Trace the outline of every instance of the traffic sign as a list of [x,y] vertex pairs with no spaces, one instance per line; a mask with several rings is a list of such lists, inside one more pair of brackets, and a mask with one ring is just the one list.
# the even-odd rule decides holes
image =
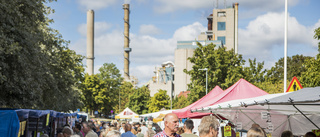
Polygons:
[[290,83],[288,88],[286,92],[291,92],[299,90],[303,88],[299,81],[298,81],[297,77],[293,77],[292,81]]

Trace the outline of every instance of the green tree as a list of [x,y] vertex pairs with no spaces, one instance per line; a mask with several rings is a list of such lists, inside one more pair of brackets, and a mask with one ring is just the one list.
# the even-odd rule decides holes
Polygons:
[[48,0],[17,1],[13,0],[11,1],[1,1],[0,8],[0,59],[0,107],[28,108],[39,109],[53,109],[59,111],[65,111],[74,110],[80,106],[78,86],[83,76],[82,56],[76,55],[74,51],[70,50],[67,46],[68,42],[62,39],[62,36],[55,30],[48,26],[53,21],[46,17],[53,11],[48,7],[44,5]]
[[90,75],[86,74],[85,76],[85,80],[83,82],[81,86],[82,96],[82,100],[86,108],[90,110],[91,111],[101,111],[101,109],[105,103],[104,102],[106,99],[106,90],[104,81],[103,81],[96,75]]
[[[255,82],[254,85],[263,90],[269,93],[269,94],[282,93],[283,93],[283,81],[281,81],[274,83],[271,81],[266,81],[262,82]],[[289,83],[289,81],[286,82]]]
[[[305,56],[301,55],[295,55],[291,57],[288,57],[287,60],[287,80],[290,82],[295,75],[298,79],[302,76],[300,75],[307,70],[307,67],[304,65],[303,64],[308,60],[312,58],[312,57]],[[284,75],[284,58],[280,58],[275,64],[276,65],[269,70],[268,70],[266,75],[265,78],[267,81],[271,81],[272,83],[276,83],[280,81],[283,81]]]
[[265,75],[267,70],[262,68],[264,67],[264,62],[260,63],[255,61],[257,60],[255,59],[253,60],[249,59],[249,65],[248,67],[244,67],[245,75],[244,80],[245,78],[248,82],[253,83],[260,83],[265,81],[264,75]]
[[[320,86],[320,42],[318,42],[318,52],[319,52],[316,57],[317,58],[312,58],[308,59],[304,65],[306,69],[306,71],[302,72],[301,81],[302,86],[305,87],[313,87]],[[315,28],[315,33],[314,38],[318,40],[320,40],[320,27],[316,29]]]
[[[120,112],[124,110],[126,106],[128,106],[129,101],[129,97],[135,90],[133,89],[135,89],[133,85],[129,82],[125,82],[125,80],[119,88],[119,92],[117,93],[120,94]],[[113,107],[115,113],[119,113],[119,96],[118,94],[117,98],[118,103]]]
[[173,101],[173,108],[176,109],[180,109],[185,107],[189,105],[186,97],[182,95],[183,96],[177,97],[175,97]]
[[127,107],[128,107],[135,112],[137,112],[139,114],[144,114],[148,112],[148,107],[145,105],[149,102],[150,98],[150,91],[147,87],[143,86],[143,87],[136,89],[134,89],[134,91],[129,97],[129,101],[127,105]]
[[158,93],[154,94],[153,98],[152,96],[151,98],[147,105],[149,113],[153,112],[157,112],[161,110],[159,109],[166,108],[164,109],[169,109],[170,107],[169,108],[170,102],[170,98],[167,94],[167,91],[166,90],[162,90],[160,89]]
[[233,50],[227,50],[223,47],[217,47],[213,44],[211,44],[204,46],[198,43],[198,48],[194,52],[194,56],[187,59],[194,64],[191,71],[184,70],[184,72],[191,76],[191,82],[188,86],[191,92],[187,100],[189,101],[188,105],[199,99],[205,95],[206,75],[206,71],[201,71],[198,69],[208,68],[208,89],[214,88],[214,86],[219,85],[223,89],[225,89],[233,84],[241,78],[243,78],[245,75],[242,65],[244,65],[244,60],[242,59],[242,55],[234,54]]
[[111,63],[106,63],[100,68],[99,69],[100,74],[97,74],[100,79],[100,80],[104,81],[106,91],[104,95],[105,97],[103,105],[101,109],[101,111],[105,114],[110,114],[110,111],[113,110],[113,105],[114,107],[117,103],[118,105],[119,97],[119,92],[121,84],[121,83],[123,80],[122,76],[121,78],[120,70],[116,68],[115,64]]
[[84,80],[84,69],[82,64],[83,56],[77,55],[74,51],[67,48],[62,48],[55,56],[57,57],[55,63],[50,64],[50,69],[48,69],[49,75],[44,76],[46,81],[43,83],[42,89],[44,93],[42,97],[43,102],[44,106],[38,109],[51,109],[59,111],[64,111],[75,110],[83,105],[80,99],[80,92],[79,88],[80,86],[80,82]]

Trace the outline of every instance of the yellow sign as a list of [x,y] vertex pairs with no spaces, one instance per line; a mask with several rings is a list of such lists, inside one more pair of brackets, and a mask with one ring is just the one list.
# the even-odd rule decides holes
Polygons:
[[240,132],[236,132],[236,137],[240,137]]
[[273,134],[269,133],[268,132],[267,137],[272,137],[272,135]]
[[292,81],[291,81],[289,86],[286,92],[291,92],[299,90],[303,88],[297,78],[298,77],[293,77]]
[[224,129],[224,136],[231,136],[232,135],[231,130],[231,126],[225,126]]
[[26,125],[26,121],[22,121],[24,122],[20,122],[20,126],[18,136],[19,137],[24,135],[24,133]]
[[46,125],[47,127],[49,124],[49,122],[50,114],[51,113],[47,114]]

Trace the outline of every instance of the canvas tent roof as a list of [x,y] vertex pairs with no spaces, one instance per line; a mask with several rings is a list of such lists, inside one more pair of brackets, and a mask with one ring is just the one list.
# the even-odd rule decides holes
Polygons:
[[16,112],[13,110],[0,110],[0,118],[1,122],[0,127],[0,135],[4,137],[14,137],[18,136],[19,129],[20,127],[19,123],[19,119]]
[[50,117],[59,118],[63,118],[73,116],[81,115],[82,114],[72,113],[66,113],[58,112],[51,110],[41,110],[25,109],[15,109],[16,112],[21,122],[22,121],[23,121],[29,118],[39,118],[48,114],[50,114]]
[[202,106],[201,103],[204,102],[204,101],[209,99],[209,100],[213,98],[219,94],[223,92],[223,90],[218,86],[216,86],[216,87],[212,89],[209,93],[197,101],[186,107],[172,112],[176,114],[178,114],[176,115],[180,118],[193,117],[201,115],[206,115],[208,114],[198,113],[190,113],[190,110],[193,108]]
[[163,111],[156,112],[145,114],[139,116],[142,117],[151,117],[155,118],[159,116],[160,114],[164,114],[173,113],[171,112],[175,110],[165,110]]
[[207,95],[203,97],[201,101],[198,101],[185,108],[182,109],[178,111],[180,111],[184,110],[184,113],[180,114],[175,111],[173,113],[177,114],[179,118],[183,118],[190,117],[188,118],[202,116],[204,115],[208,115],[210,113],[205,113],[203,114],[195,112],[196,113],[191,113],[192,108],[193,109],[201,109],[208,106],[232,100],[238,99],[242,99],[256,97],[264,95],[267,95],[268,93],[262,90],[243,79],[241,79],[238,81],[233,85],[224,91],[217,95],[212,97],[207,96]]
[[139,117],[139,115],[137,114],[127,107],[127,108],[122,111],[122,112],[115,116],[115,119],[129,119],[137,117]]
[[[300,90],[293,92],[287,93],[271,94],[263,96],[252,98],[239,100],[235,100],[222,103],[199,109],[192,111],[205,112],[203,113],[211,112],[219,114],[227,118],[234,123],[241,122],[242,124],[242,129],[248,130],[253,123],[257,123],[268,131],[272,132],[272,136],[280,136],[282,131],[286,130],[290,130],[296,135],[304,135],[305,133],[320,126],[320,111],[319,107],[320,97],[320,86],[315,88],[304,88]],[[262,119],[261,112],[268,112],[270,115],[269,119]],[[272,129],[268,127],[272,124]]]

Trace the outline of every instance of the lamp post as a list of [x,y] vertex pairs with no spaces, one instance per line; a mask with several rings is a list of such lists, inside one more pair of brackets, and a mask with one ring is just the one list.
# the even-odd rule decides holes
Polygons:
[[285,94],[286,91],[287,81],[287,39],[288,23],[288,15],[287,4],[288,0],[285,0],[285,24],[284,33],[285,31],[284,36],[284,90],[283,88]]
[[117,113],[120,113],[120,89],[119,92],[119,112]]
[[198,69],[201,70],[206,71],[206,93],[207,95],[208,83],[208,76],[207,78],[208,74],[208,68],[203,68],[205,69]]

